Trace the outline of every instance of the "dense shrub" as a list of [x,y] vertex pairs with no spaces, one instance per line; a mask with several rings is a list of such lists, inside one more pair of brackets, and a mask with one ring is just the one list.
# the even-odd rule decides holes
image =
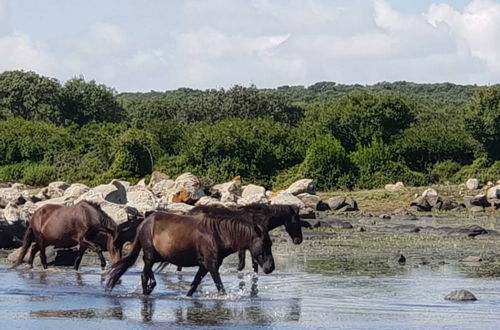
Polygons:
[[462,165],[454,161],[450,160],[446,160],[435,164],[429,172],[429,177],[432,182],[442,183],[446,181],[452,181],[455,174],[461,169]]
[[477,178],[480,182],[485,183],[489,181],[495,182],[500,179],[500,160],[493,163],[485,157],[482,157],[477,159],[470,165],[462,167],[453,177],[454,181],[460,183],[464,183],[471,178]]
[[53,166],[44,164],[29,164],[24,171],[22,182],[25,184],[35,186],[44,186],[57,179],[57,171]]
[[356,151],[350,154],[350,158],[359,171],[359,176],[355,185],[361,188],[375,188],[390,182],[396,182],[391,178],[387,178],[388,181],[380,183],[381,178],[380,176],[380,172],[385,170],[392,158],[392,155],[388,146],[387,146],[380,140],[374,139],[372,143],[369,147],[362,147]]
[[25,169],[29,163],[22,162],[24,163],[19,163],[8,165],[0,166],[0,181],[7,182],[20,182],[23,178]]

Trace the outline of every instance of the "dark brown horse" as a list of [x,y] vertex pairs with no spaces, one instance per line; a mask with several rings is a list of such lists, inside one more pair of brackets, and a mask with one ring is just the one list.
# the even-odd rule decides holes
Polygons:
[[152,268],[155,262],[166,262],[183,267],[200,266],[187,295],[191,296],[196,290],[203,277],[210,272],[220,294],[225,294],[224,288],[220,278],[219,269],[224,258],[233,253],[242,249],[249,249],[256,260],[266,274],[274,271],[274,261],[271,250],[272,244],[267,231],[264,227],[249,221],[233,219],[215,219],[205,216],[198,216],[180,215],[162,212],[155,212],[147,217],[139,227],[130,254],[111,267],[107,284],[109,292],[114,287],[119,279],[135,262],[142,248],[143,251],[144,269],[141,277],[143,293],[147,295],[151,293],[156,284]]
[[[268,232],[278,227],[283,226],[291,238],[294,244],[299,244],[303,241],[302,231],[302,227],[313,228],[308,222],[300,219],[298,207],[290,205],[277,205],[251,204],[244,206],[239,206],[235,208],[229,208],[221,206],[198,206],[189,211],[187,215],[206,216],[217,219],[238,219],[252,222],[264,227]],[[239,257],[238,272],[245,268],[245,255],[246,249],[238,251]],[[252,259],[253,268],[256,273],[258,270],[258,263]],[[167,264],[162,262],[157,269],[157,271],[163,269]],[[182,267],[178,267],[179,272]]]
[[115,261],[120,260],[121,256],[114,243],[117,236],[117,224],[96,204],[84,200],[73,206],[47,205],[40,208],[33,214],[26,232],[21,250],[18,259],[12,267],[14,268],[22,263],[29,247],[34,241],[28,262],[31,268],[33,267],[33,260],[37,252],[40,251],[40,258],[43,268],[47,269],[47,264],[45,252],[46,247],[52,245],[58,248],[67,248],[79,245],[79,253],[75,261],[74,269],[78,269],[83,255],[88,248],[93,249],[99,255],[102,269],[106,267],[106,262],[101,250],[100,246],[96,243],[96,239],[99,234],[105,234],[107,237],[107,248]]

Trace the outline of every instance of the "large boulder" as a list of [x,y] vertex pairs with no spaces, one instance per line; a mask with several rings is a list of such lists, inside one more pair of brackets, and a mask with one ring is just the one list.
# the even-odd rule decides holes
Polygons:
[[341,196],[336,196],[328,199],[326,202],[331,210],[337,210],[344,206],[345,204],[346,198]]
[[237,199],[237,203],[240,205],[259,204],[268,204],[269,201],[266,195],[266,191],[264,187],[256,185],[250,184],[243,188],[241,195],[241,198]]
[[208,196],[202,196],[195,204],[195,206],[203,206],[212,205],[219,206],[223,206],[223,202],[222,204],[218,199]]
[[167,197],[168,203],[184,203],[193,204],[203,196],[205,196],[204,190],[200,180],[194,175],[190,173],[185,173],[176,178],[174,186],[172,190],[168,193]]
[[131,206],[113,203],[103,200],[100,204],[101,209],[109,216],[119,225],[124,223],[128,221],[134,221],[142,216],[140,212],[135,208]]
[[55,205],[70,206],[74,204],[75,198],[72,196],[64,196],[56,198],[55,198],[42,201],[35,204],[36,208],[39,208],[46,205]]
[[487,194],[486,194],[488,199],[500,199],[500,185],[496,185],[488,189]]
[[157,171],[153,171],[151,178],[148,185],[149,188],[152,188],[157,184],[162,181],[171,179],[169,178],[171,177],[163,173]]
[[39,193],[36,196],[38,199],[43,200],[58,198],[63,196],[65,191],[55,186],[49,186],[41,189]]
[[438,196],[438,192],[434,189],[432,188],[428,188],[430,189],[426,189],[422,194],[422,197],[427,198],[427,197]]
[[5,220],[0,219],[0,249],[10,249],[18,247],[22,245],[22,241],[25,230],[25,227],[18,224],[11,224]]
[[154,195],[152,191],[145,187],[137,186],[133,186],[128,189],[127,194],[127,205],[135,208],[143,215],[150,211],[154,211],[157,206],[157,199],[155,195]]
[[174,189],[175,185],[175,181],[170,179],[167,179],[159,181],[152,185],[150,185],[150,188],[156,196],[161,197],[166,196]]
[[432,207],[428,201],[428,199],[422,196],[419,197],[410,203],[410,207],[415,210],[418,211],[420,211],[427,212],[432,210]]
[[298,198],[305,204],[305,206],[314,210],[318,210],[318,207],[322,202],[321,198],[319,196],[310,194],[308,193],[303,193],[296,196]]
[[315,194],[315,190],[316,188],[314,183],[313,180],[309,179],[301,179],[291,184],[286,190],[286,192],[292,194],[292,195],[296,195],[304,193]]
[[479,188],[479,180],[475,178],[470,178],[472,179],[468,179],[466,183],[466,187],[470,190],[475,190]]
[[53,182],[48,185],[49,188],[59,189],[63,191],[64,191],[71,186],[67,183],[62,181],[55,181],[57,182]]
[[28,202],[23,205],[17,205],[11,202],[10,202],[3,211],[3,217],[6,222],[11,225],[15,224],[19,222],[24,225],[30,220],[32,213],[34,213],[35,208],[33,208],[34,204],[32,202]]
[[214,185],[210,190],[212,197],[219,198],[222,203],[237,203],[239,198],[241,198],[242,194],[242,188],[240,179],[238,177],[230,181],[225,183]]
[[305,208],[305,204],[298,198],[292,194],[286,191],[283,191],[278,195],[271,200],[271,204],[274,205],[294,205],[300,208]]
[[384,188],[385,188],[386,191],[392,192],[405,190],[405,187],[403,183],[402,182],[398,182],[395,184],[386,184]]
[[114,180],[109,184],[104,184],[93,188],[89,191],[83,195],[78,198],[80,199],[87,200],[88,195],[91,199],[95,195],[99,195],[105,200],[113,203],[120,204],[126,204],[127,200],[127,193],[125,188],[118,180]]
[[464,204],[468,210],[475,206],[482,207],[487,207],[491,206],[487,199],[485,194],[478,194],[480,195],[472,196],[464,196]]
[[[269,204],[270,202],[267,198],[267,197],[257,194],[246,197],[243,197],[238,199],[237,202],[238,205],[242,205],[259,204]],[[223,201],[226,203],[231,202],[229,201]]]
[[445,296],[444,300],[457,301],[476,301],[477,299],[474,294],[467,290],[456,290],[452,292]]
[[166,207],[164,209],[165,211],[178,214],[185,214],[191,210],[194,206],[188,204],[182,203],[173,203],[166,205]]
[[90,190],[91,189],[87,186],[83,184],[79,183],[75,183],[71,185],[64,191],[64,196],[77,199],[78,198]]
[[23,186],[13,185],[12,187],[2,188],[0,188],[0,202],[4,207],[10,202],[12,202],[18,205],[19,205],[23,204],[26,200],[28,196],[26,196],[27,191],[24,189],[20,189],[24,187]]

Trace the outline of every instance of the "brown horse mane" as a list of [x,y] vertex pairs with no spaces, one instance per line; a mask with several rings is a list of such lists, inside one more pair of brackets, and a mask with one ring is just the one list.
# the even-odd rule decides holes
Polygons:
[[102,210],[101,205],[96,202],[85,200],[83,200],[79,202],[74,206],[88,206],[94,209],[101,215],[100,220],[103,226],[111,230],[116,230],[117,226],[117,225],[114,221],[106,212]]

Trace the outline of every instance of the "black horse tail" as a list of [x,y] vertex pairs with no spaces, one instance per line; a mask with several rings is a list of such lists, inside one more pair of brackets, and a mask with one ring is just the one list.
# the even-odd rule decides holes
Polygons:
[[34,235],[33,229],[29,225],[28,228],[25,233],[23,240],[23,244],[21,248],[21,250],[18,257],[16,261],[11,268],[13,269],[17,267],[21,264],[22,264],[25,256],[28,250],[35,238]]
[[129,254],[113,265],[109,271],[109,276],[108,280],[106,284],[106,291],[110,292],[114,287],[120,278],[136,261],[142,248],[139,235],[137,235],[133,243],[132,248]]

